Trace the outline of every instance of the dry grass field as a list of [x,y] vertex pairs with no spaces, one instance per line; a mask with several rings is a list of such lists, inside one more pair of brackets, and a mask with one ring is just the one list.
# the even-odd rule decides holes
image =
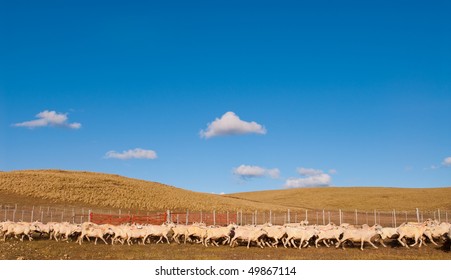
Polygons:
[[[78,205],[122,209],[137,209],[144,211],[187,210],[196,211],[207,210],[230,211],[245,210],[264,210],[268,209],[279,210],[286,210],[284,206],[273,205],[217,195],[190,191],[159,183],[128,178],[116,175],[104,174],[99,173],[55,170],[29,170],[23,171],[0,172],[0,193],[5,197],[14,197],[18,199],[22,197],[29,203],[32,198],[54,204]],[[20,200],[14,203],[21,203]]]
[[227,195],[228,197],[273,204],[284,206],[290,208],[302,206],[307,209],[340,209],[350,211],[355,209],[364,210],[369,210],[376,209],[389,211],[393,209],[411,211],[412,209],[419,208],[423,210],[451,209],[451,187],[445,188],[425,188],[415,189],[403,188],[369,187],[328,187],[326,188],[312,188],[292,189],[265,191],[241,193]]
[[241,210],[245,211],[262,210],[285,211],[288,207],[292,210],[312,209],[351,210],[357,209],[370,211],[374,209],[385,210],[407,210],[411,211],[417,207],[423,210],[451,209],[451,188],[415,189],[393,188],[341,187],[289,189],[281,190],[240,193],[224,195],[219,195],[195,192],[153,182],[128,178],[116,175],[88,172],[52,170],[29,170],[23,171],[0,172],[0,202],[19,203],[33,205],[41,204],[39,203],[89,207],[100,207],[120,209],[137,209],[143,211],[185,210],[198,211],[234,211]]

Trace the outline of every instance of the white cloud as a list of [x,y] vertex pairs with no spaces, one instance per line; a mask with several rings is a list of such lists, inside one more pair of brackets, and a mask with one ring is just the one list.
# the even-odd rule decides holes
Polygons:
[[52,111],[44,110],[46,111],[41,112],[36,115],[37,119],[14,124],[13,125],[17,127],[21,127],[34,128],[39,127],[54,126],[67,127],[73,129],[77,129],[81,128],[81,124],[76,122],[72,123],[68,123],[67,113],[59,113]]
[[[328,186],[331,184],[331,177],[329,174],[325,173],[321,170],[300,167],[297,170],[298,173],[304,177],[300,178],[290,178],[286,180],[285,187],[290,188],[315,187]],[[329,173],[331,174],[335,174],[336,170],[332,169]]]
[[271,178],[276,179],[280,177],[280,170],[276,168],[272,169],[267,170],[267,173]]
[[301,175],[306,176],[314,176],[319,175],[325,173],[321,170],[318,170],[309,168],[305,168],[301,167],[302,168],[297,168],[297,172]]
[[156,159],[157,155],[155,151],[151,150],[146,150],[138,148],[136,148],[136,149],[124,151],[121,153],[115,152],[117,151],[110,151],[106,153],[105,157],[108,158],[112,158],[124,160],[131,159]]
[[206,130],[200,130],[200,136],[207,139],[212,137],[228,135],[234,135],[254,133],[259,134],[266,134],[266,129],[261,125],[255,122],[247,122],[242,120],[233,112],[226,112],[221,118],[217,118],[211,123],[209,123]]
[[444,159],[442,163],[442,165],[446,166],[447,167],[451,167],[451,157],[448,157]]
[[242,179],[247,179],[261,177],[268,176],[274,179],[279,178],[280,174],[280,170],[276,168],[272,169],[266,169],[262,167],[257,166],[243,165],[238,166],[240,167],[234,168],[233,173],[238,176]]

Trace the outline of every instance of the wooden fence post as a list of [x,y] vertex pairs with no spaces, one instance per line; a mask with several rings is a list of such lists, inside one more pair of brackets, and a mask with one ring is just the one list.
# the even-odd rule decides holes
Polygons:
[[213,225],[216,225],[216,219],[215,210],[213,210]]
[[339,210],[339,218],[340,226],[342,223],[342,213],[340,208]]
[[291,221],[290,216],[290,209],[287,209],[287,223],[290,223],[290,219]]
[[325,224],[325,211],[323,208],[322,212],[323,224],[324,226]]
[[269,223],[273,224],[271,223],[273,223],[272,220],[272,210],[270,210],[269,213]]
[[355,225],[359,224],[358,223],[358,218],[357,209],[355,209]]
[[420,223],[420,219],[419,210],[420,209],[416,208],[417,222]]
[[377,224],[377,216],[376,209],[374,209],[374,224]]
[[440,209],[438,209],[438,222],[440,223],[441,222],[441,218]]

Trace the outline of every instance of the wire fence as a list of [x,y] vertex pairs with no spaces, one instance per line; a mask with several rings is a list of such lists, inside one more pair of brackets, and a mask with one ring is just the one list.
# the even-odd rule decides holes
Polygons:
[[119,209],[77,208],[62,208],[46,206],[23,206],[16,204],[0,204],[0,220],[21,221],[62,222],[81,223],[89,221],[100,223],[120,224],[125,223],[156,224],[160,224],[166,221],[178,224],[191,224],[197,222],[209,225],[226,225],[232,223],[240,225],[254,225],[268,223],[275,225],[282,225],[288,223],[299,223],[306,220],[310,224],[324,225],[332,222],[336,224],[348,223],[357,225],[377,223],[386,227],[396,227],[405,222],[422,222],[429,218],[443,222],[450,222],[451,211],[444,209],[428,210],[414,209],[410,211],[399,211],[395,209],[388,211],[375,210],[369,211],[356,210],[352,211],[332,210],[313,210],[293,211],[289,209],[285,211],[200,211],[192,212],[188,210],[183,212],[168,210],[164,212],[126,211]]

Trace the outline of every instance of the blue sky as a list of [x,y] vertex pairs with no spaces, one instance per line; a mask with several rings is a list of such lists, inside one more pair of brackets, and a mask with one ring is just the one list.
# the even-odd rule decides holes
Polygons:
[[125,2],[113,1],[2,1],[0,12],[0,170],[61,169],[103,172],[160,182],[196,191],[220,193],[315,186],[357,186],[434,187],[451,186],[451,22],[449,1],[241,1],[129,1]]

